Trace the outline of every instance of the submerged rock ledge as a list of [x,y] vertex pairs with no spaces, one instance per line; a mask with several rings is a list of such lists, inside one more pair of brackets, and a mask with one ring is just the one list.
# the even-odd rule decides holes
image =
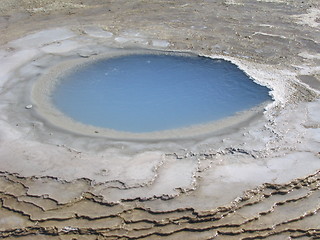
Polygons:
[[[0,238],[9,239],[253,239],[320,239],[320,172],[320,152],[319,45],[320,41],[319,4],[314,0],[297,1],[265,0],[231,0],[186,2],[132,1],[79,1],[75,0],[57,1],[24,1],[20,4],[13,5],[11,0],[3,0],[0,4],[0,89]],[[59,71],[59,65],[79,59],[91,59],[120,48],[124,50],[141,49],[186,52],[229,60],[236,64],[257,82],[272,89],[273,103],[268,105],[263,113],[235,126],[210,134],[203,134],[196,137],[160,140],[140,140],[109,139],[105,137],[80,135],[57,128],[38,113],[38,103],[33,101],[31,90],[38,79],[47,76],[53,68]]]

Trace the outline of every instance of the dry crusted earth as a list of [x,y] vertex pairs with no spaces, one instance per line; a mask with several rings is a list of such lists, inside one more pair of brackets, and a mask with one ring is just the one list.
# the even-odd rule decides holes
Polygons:
[[[220,160],[231,159],[235,162],[241,159],[259,160],[265,158],[264,149],[252,150],[229,146],[219,150],[192,152],[187,150],[179,153],[169,152],[164,155],[164,163],[156,166],[154,179],[144,185],[129,185],[119,181],[95,185],[94,181],[85,178],[69,181],[47,175],[27,176],[0,168],[0,238],[11,239],[213,239],[320,239],[320,171],[309,172],[283,183],[262,183],[247,189],[235,198],[215,201],[215,195],[224,196],[223,188],[199,193],[199,187],[213,184],[205,178]],[[74,29],[94,25],[117,36],[118,45],[145,44],[139,36],[147,36],[151,39],[163,39],[153,45],[165,46],[167,50],[187,50],[206,55],[218,55],[243,58],[256,64],[268,64],[275,69],[282,68],[293,70],[303,87],[290,97],[289,112],[308,102],[316,101],[318,97],[316,90],[320,90],[320,45],[320,10],[318,1],[278,0],[239,0],[195,1],[102,1],[98,0],[86,1],[52,1],[0,0],[0,41],[2,45],[33,32],[63,26]],[[173,163],[178,168],[182,160],[189,164],[193,172],[191,187],[175,189],[175,194],[167,194],[143,197],[121,197],[121,190],[149,191],[166,170],[166,166]],[[313,140],[314,148],[310,148],[307,155],[299,153],[302,147],[292,140],[295,136],[284,130],[285,126],[276,127],[277,120],[269,123],[268,130],[273,141],[270,148],[280,159],[292,151],[299,152],[293,157],[305,159],[312,158],[319,160],[319,152],[315,150],[319,145],[319,136]],[[315,118],[312,123],[301,127],[315,131],[319,129],[319,119]],[[66,147],[76,158],[81,158],[81,153]],[[285,165],[282,174],[287,174]],[[205,206],[201,207],[201,202],[206,202]],[[234,185],[241,186],[241,181]],[[303,164],[297,168],[304,168]]]

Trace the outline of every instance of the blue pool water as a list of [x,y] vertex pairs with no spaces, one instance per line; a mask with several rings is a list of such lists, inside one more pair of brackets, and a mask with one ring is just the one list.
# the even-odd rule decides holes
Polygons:
[[123,131],[139,133],[172,129],[207,123],[233,115],[237,112],[251,108],[271,99],[268,93],[269,89],[255,83],[242,71],[233,64],[223,60],[216,60],[204,57],[197,57],[170,55],[142,55],[136,54],[100,60],[76,69],[62,77],[53,92],[52,97],[53,104],[62,112],[75,120],[86,124]]

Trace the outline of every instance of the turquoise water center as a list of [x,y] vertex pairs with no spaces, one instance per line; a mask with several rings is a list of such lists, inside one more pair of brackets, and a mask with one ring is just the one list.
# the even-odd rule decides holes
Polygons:
[[166,54],[133,54],[97,60],[76,68],[61,76],[52,93],[52,102],[57,109],[77,122],[98,127],[136,133],[142,133],[188,127],[193,125],[204,124],[224,118],[254,107],[271,99],[268,93],[270,89],[257,84],[235,65],[228,61],[197,56],[190,56]]

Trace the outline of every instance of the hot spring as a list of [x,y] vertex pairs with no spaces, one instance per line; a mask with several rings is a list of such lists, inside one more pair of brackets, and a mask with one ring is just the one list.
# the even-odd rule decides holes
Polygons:
[[197,56],[165,54],[131,54],[96,60],[73,68],[60,76],[51,93],[50,100],[53,106],[72,120],[87,125],[124,132],[143,133],[184,128],[213,122],[234,115],[239,112],[250,109],[262,103],[271,99],[268,93],[270,89],[257,84],[235,65],[228,61]]

